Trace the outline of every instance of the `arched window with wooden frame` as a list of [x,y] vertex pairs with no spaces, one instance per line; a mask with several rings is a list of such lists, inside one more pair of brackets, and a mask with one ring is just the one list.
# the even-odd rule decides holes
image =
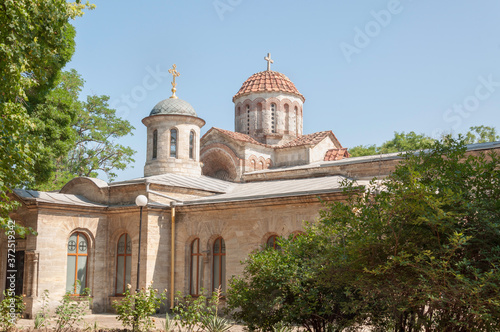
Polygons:
[[177,158],[177,128],[176,130],[175,128],[170,130],[170,157]]
[[153,133],[152,151],[152,159],[156,159],[157,158],[158,142],[158,130],[154,130]]
[[200,242],[199,237],[191,242],[190,255],[190,262],[191,260],[190,269],[190,295],[197,296],[200,294],[200,281],[201,265],[203,260],[201,251],[200,250]]
[[279,237],[276,235],[271,235],[268,239],[266,244],[268,248],[271,248],[279,250],[281,249],[280,244],[279,246],[278,241]]
[[88,254],[88,238],[83,232],[75,232],[69,237],[67,245],[67,269],[66,288],[66,292],[72,295],[81,295],[87,286]]
[[131,277],[132,255],[132,247],[130,235],[126,234],[121,235],[118,241],[117,246],[116,274],[116,279],[115,294],[120,295],[124,294],[126,290],[127,284],[131,284]]
[[224,240],[221,236],[214,241],[213,247],[213,289],[214,291],[220,287],[222,291],[225,291],[226,285],[226,268],[225,264],[226,260],[226,249]]
[[192,159],[196,159],[194,158],[195,144],[195,133],[194,131],[190,131],[189,142],[189,158]]

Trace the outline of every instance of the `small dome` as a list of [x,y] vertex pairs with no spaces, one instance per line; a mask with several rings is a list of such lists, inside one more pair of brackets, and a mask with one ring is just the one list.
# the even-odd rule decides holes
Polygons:
[[243,84],[237,94],[233,96],[233,101],[237,98],[241,96],[248,95],[252,93],[265,92],[283,92],[293,94],[305,101],[305,98],[299,92],[293,83],[288,77],[281,73],[274,71],[267,70],[257,73],[248,78]]
[[181,99],[175,98],[170,98],[162,101],[156,104],[152,110],[149,116],[161,114],[180,115],[187,115],[197,117],[197,115],[193,107],[187,102]]

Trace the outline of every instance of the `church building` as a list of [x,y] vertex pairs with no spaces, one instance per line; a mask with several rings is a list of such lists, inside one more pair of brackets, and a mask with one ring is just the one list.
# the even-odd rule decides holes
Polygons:
[[[331,130],[303,134],[303,116],[311,116],[305,105],[305,98],[286,75],[271,70],[272,59],[267,54],[267,70],[251,75],[233,96],[235,124],[234,131],[212,127],[201,138],[201,130],[205,123],[190,104],[176,96],[176,79],[179,75],[175,66],[168,71],[173,75],[172,96],[156,104],[141,122],[147,127],[147,135],[144,139],[146,158],[144,177],[109,183],[95,178],[79,177],[70,181],[56,193],[17,189],[13,191],[13,196],[22,206],[10,216],[17,224],[33,228],[38,234],[16,239],[16,269],[7,266],[7,241],[4,234],[0,234],[0,281],[0,292],[9,287],[8,274],[16,273],[15,286],[17,294],[26,294],[26,315],[31,318],[41,308],[41,294],[48,289],[52,308],[66,292],[79,297],[87,287],[93,296],[92,310],[96,313],[112,311],[111,303],[122,296],[128,284],[141,288],[153,283],[154,288],[168,290],[169,306],[176,292],[197,296],[204,288],[208,293],[219,287],[225,290],[231,277],[243,273],[241,262],[252,252],[267,246],[276,247],[277,237],[297,236],[303,232],[304,221],[316,221],[323,203],[343,199],[340,182],[348,178],[365,184],[374,177],[382,178],[391,172],[400,159],[397,154],[391,154],[352,158]],[[478,144],[473,150],[492,149],[491,144]]]

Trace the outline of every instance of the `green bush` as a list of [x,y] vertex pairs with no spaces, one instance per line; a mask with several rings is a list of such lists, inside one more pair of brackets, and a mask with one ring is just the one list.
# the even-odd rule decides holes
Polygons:
[[155,313],[160,308],[161,304],[166,298],[166,290],[161,293],[158,292],[158,290],[153,288],[151,283],[147,290],[143,289],[138,292],[132,294],[130,291],[132,285],[127,285],[127,289],[124,298],[120,301],[114,301],[112,305],[115,309],[118,315],[117,318],[125,328],[130,327],[134,331],[148,331],[154,328],[154,321],[150,316]]
[[[215,291],[213,292],[211,298],[207,300],[205,296],[201,295],[195,298],[189,295],[183,298],[179,292],[176,298],[177,305],[173,308],[173,312],[176,313],[176,324],[189,332],[207,331],[208,332],[225,332],[232,326],[227,319],[219,316],[219,312],[218,310],[222,296],[220,287]],[[200,291],[203,295],[204,290]]]
[[24,300],[22,296],[16,296],[12,294],[9,290],[4,291],[4,299],[0,303],[0,329],[3,331],[8,331],[14,327],[17,321],[21,316],[25,308]]

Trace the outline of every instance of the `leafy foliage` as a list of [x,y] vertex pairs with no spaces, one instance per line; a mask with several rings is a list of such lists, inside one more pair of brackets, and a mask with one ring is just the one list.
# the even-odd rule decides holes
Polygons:
[[[395,132],[394,134],[394,138],[385,142],[381,146],[373,145],[361,145],[350,148],[349,152],[352,157],[366,156],[371,155],[419,150],[431,148],[434,144],[436,140],[423,134],[417,134],[412,131],[408,133],[402,132],[401,133]],[[496,134],[495,128],[486,126],[474,126],[469,128],[469,130],[465,135],[464,143],[469,144],[491,142],[500,140],[500,136]]]
[[44,97],[51,87],[57,74],[70,58],[74,51],[74,29],[69,23],[69,19],[82,15],[84,7],[92,9],[93,5],[77,3],[68,3],[64,0],[4,0],[0,4],[0,62],[0,152],[2,156],[0,164],[0,226],[4,227],[8,219],[8,214],[16,205],[7,195],[10,190],[27,182],[36,180],[40,174],[35,171],[35,162],[42,145],[38,137],[29,134],[36,126],[30,114],[36,102]]
[[0,303],[0,330],[4,331],[8,331],[16,325],[17,319],[19,319],[25,308],[24,300],[22,296],[16,296],[7,290],[8,291],[4,291],[4,299]]
[[500,140],[500,135],[497,135],[495,128],[486,126],[474,126],[470,127],[470,131],[465,135],[465,144],[470,144],[492,142]]
[[227,305],[235,319],[246,324],[250,330],[272,331],[292,325],[301,325],[308,331],[340,331],[351,323],[358,313],[349,309],[346,304],[355,299],[355,295],[349,292],[345,284],[334,282],[318,282],[321,271],[326,263],[326,243],[320,243],[315,241],[307,235],[301,235],[294,239],[280,240],[281,250],[277,250],[270,248],[252,253],[244,263],[245,267],[243,276],[232,278],[227,296]]
[[124,298],[120,301],[115,301],[112,305],[115,309],[117,313],[117,319],[122,322],[123,327],[131,327],[133,331],[150,331],[154,326],[154,321],[151,317],[161,305],[162,301],[166,299],[166,290],[160,294],[155,288],[154,290],[151,283],[148,288],[135,293],[130,293],[131,286],[128,285]]
[[465,141],[448,138],[423,152],[404,154],[402,162],[389,177],[383,180],[374,180],[363,186],[351,181],[344,181],[345,200],[331,203],[320,214],[320,221],[306,226],[307,234],[292,241],[281,241],[282,251],[268,250],[253,253],[246,261],[243,276],[232,279],[228,295],[228,304],[235,318],[247,324],[250,329],[270,330],[278,323],[303,325],[306,329],[315,331],[351,329],[368,324],[375,331],[500,331],[500,167],[500,156],[493,152],[487,154],[476,152],[466,154]]
[[109,96],[88,96],[86,102],[78,99],[84,83],[83,78],[74,70],[66,72],[62,72],[56,86],[48,95],[44,103],[38,105],[34,113],[37,123],[36,129],[33,135],[42,137],[43,147],[36,165],[38,173],[44,173],[50,176],[47,181],[39,181],[28,186],[43,190],[55,190],[60,188],[71,179],[77,176],[84,176],[97,177],[97,171],[103,171],[111,182],[116,176],[114,169],[125,169],[133,160],[132,155],[136,152],[129,147],[125,147],[115,142],[115,140],[127,135],[134,129],[128,121],[117,118],[115,109],[110,109],[108,104]]
[[[84,288],[80,296],[74,296],[67,292],[63,297],[60,305],[56,308],[55,312],[56,326],[56,331],[59,332],[65,329],[72,329],[78,324],[82,322],[86,311],[92,303],[91,293],[89,288]],[[78,288],[81,288],[81,283],[78,279]],[[48,299],[48,291],[46,291],[46,295]]]
[[[195,298],[194,298],[189,295],[183,299],[180,292],[176,298],[177,303],[173,310],[176,320],[176,324],[189,332],[196,332],[200,331],[213,332],[227,332],[232,326],[226,318],[220,317],[218,309],[220,305],[221,297],[221,287],[219,287],[208,300],[205,296],[201,295]],[[202,294],[205,292],[202,289]]]
[[[363,300],[359,303],[370,318],[368,322],[383,330],[410,331],[497,331],[500,325],[500,173],[498,166],[500,159],[496,153],[465,156],[465,143],[448,138],[444,143],[437,142],[429,152],[417,154],[405,154],[403,163],[385,180],[362,189],[346,183],[347,203],[334,202],[321,215],[322,221],[313,231],[319,238],[332,243],[322,278],[326,283],[334,273],[350,281]],[[348,270],[339,271],[338,265],[343,261]]]

